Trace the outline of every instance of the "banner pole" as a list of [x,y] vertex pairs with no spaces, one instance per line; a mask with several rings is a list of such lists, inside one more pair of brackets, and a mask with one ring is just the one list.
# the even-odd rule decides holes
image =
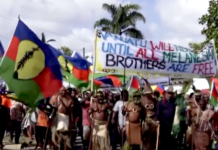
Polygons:
[[[97,28],[95,28],[95,32],[94,45],[94,55],[93,68],[92,73],[91,86],[91,92],[95,92],[93,91],[94,89],[94,79],[96,64],[96,52],[97,38]],[[92,102],[92,97],[91,99],[91,104]]]
[[216,48],[215,44],[215,40],[214,39],[212,40],[214,51],[216,61],[217,69],[216,67],[216,73],[215,77],[217,77],[218,76],[218,72],[217,71],[218,71],[218,67],[217,62],[218,64],[217,59]]

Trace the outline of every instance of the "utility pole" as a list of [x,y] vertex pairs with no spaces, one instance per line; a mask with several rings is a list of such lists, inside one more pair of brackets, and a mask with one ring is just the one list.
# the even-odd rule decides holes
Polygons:
[[83,58],[85,58],[85,48],[83,48]]

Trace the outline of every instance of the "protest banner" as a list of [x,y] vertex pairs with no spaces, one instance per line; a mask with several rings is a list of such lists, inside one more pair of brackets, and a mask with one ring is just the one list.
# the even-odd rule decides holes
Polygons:
[[122,74],[124,74],[124,67],[126,71],[126,75],[146,75],[148,74],[152,76],[164,76],[176,78],[197,78],[212,77],[216,75],[217,71],[217,60],[213,44],[212,42],[206,45],[199,53],[195,53],[191,50],[187,48],[180,46],[168,43],[162,42],[156,42],[149,40],[136,39],[124,36],[109,33],[98,30],[96,37],[95,58],[96,71],[100,72]]

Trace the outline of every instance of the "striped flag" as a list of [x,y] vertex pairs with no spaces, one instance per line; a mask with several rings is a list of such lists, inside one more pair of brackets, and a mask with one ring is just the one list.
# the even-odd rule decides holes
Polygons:
[[0,58],[2,58],[4,54],[4,49],[2,44],[0,40]]
[[153,91],[159,91],[162,96],[164,92],[164,90],[165,90],[163,85],[159,84],[158,85],[152,86],[151,87]]
[[128,91],[129,91],[129,95],[130,95],[136,91],[140,89],[140,83],[139,79],[135,76],[132,76],[131,80],[130,81]]
[[211,85],[210,101],[210,103],[211,105],[216,106],[218,102],[218,91],[217,93],[218,85],[218,78],[214,78]]

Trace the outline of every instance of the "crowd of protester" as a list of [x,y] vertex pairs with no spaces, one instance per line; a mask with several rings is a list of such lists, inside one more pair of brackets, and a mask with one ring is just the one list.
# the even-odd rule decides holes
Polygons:
[[[127,115],[124,111],[128,113],[128,109],[125,105],[129,100],[129,96],[128,91],[124,89],[120,92],[116,92],[108,90],[104,90],[103,92],[99,92],[103,98],[98,98],[100,104],[107,103],[107,105],[101,105],[102,109],[98,107],[98,103],[96,103],[96,107],[98,110],[90,106],[93,94],[91,91],[86,91],[82,93],[77,91],[77,89],[70,87],[66,89],[74,102],[72,108],[74,124],[71,133],[71,141],[70,143],[73,149],[75,144],[76,136],[80,136],[82,140],[84,150],[92,149],[97,150],[101,145],[94,149],[90,141],[93,141],[92,136],[94,125],[92,120],[96,117],[95,112],[101,114],[101,110],[105,109],[104,111],[107,111],[107,120],[109,120],[109,124],[107,124],[108,131],[109,133],[110,149],[116,150],[118,144],[121,147],[125,147],[125,143],[129,135],[125,133],[126,127],[126,122],[131,120],[129,115],[127,120]],[[32,109],[19,102],[8,99],[5,95],[1,95],[0,100],[0,115],[1,121],[0,126],[0,143],[2,149],[4,147],[3,142],[3,137],[9,135],[9,142],[17,144],[21,143],[20,138],[22,133],[29,138],[29,145],[36,141],[36,148],[43,149],[44,145],[49,147],[52,150],[53,146],[51,138],[51,133],[48,114],[39,108]],[[159,91],[154,91],[153,93],[152,103],[149,102],[145,107],[146,115],[155,121],[156,125],[160,124],[159,136],[158,147],[161,150],[174,150],[179,149],[176,145],[176,139],[173,139],[171,135],[172,127],[174,119],[176,104],[175,105],[176,96],[172,90],[165,90],[165,99],[161,99]],[[154,150],[156,147],[156,139],[154,141],[155,148],[149,148],[143,150]],[[133,144],[132,149],[141,149]],[[191,95],[187,95],[187,99],[193,96],[193,92]],[[106,143],[103,142],[105,150],[107,150]],[[90,118],[91,114],[93,114],[94,118]],[[155,125],[155,137],[157,132]],[[141,102],[141,94],[139,100]],[[49,99],[45,100],[49,103]],[[142,97],[146,95],[146,92]],[[188,150],[188,147],[184,148]]]

